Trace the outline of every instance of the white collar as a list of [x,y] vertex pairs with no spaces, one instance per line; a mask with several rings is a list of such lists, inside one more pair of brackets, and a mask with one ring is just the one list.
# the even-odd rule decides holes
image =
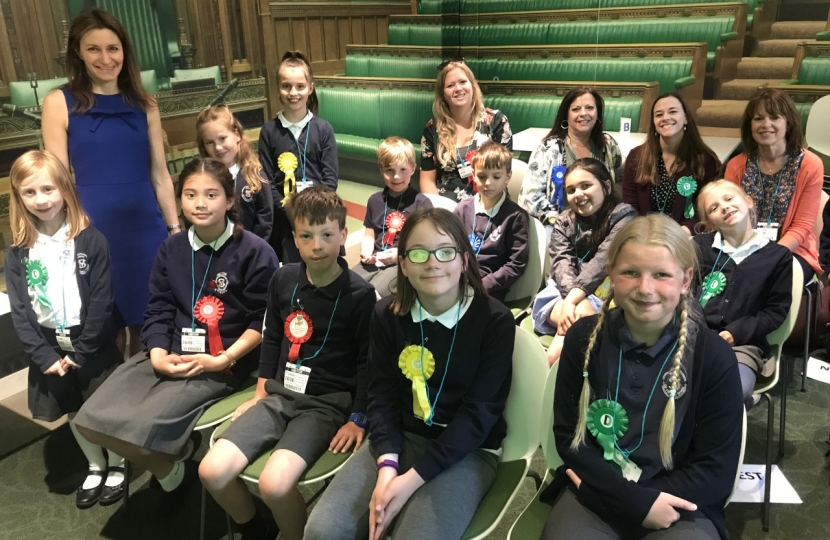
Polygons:
[[227,224],[223,233],[211,244],[206,244],[196,235],[194,226],[191,226],[188,232],[189,241],[195,252],[207,245],[212,246],[214,250],[220,249],[232,235],[233,231],[233,223],[229,220],[227,220]]
[[[457,321],[463,317],[471,304],[474,296],[474,292],[471,287],[467,287],[465,295],[449,309],[443,313],[437,316],[430,314],[426,309],[422,308],[420,301],[416,298],[410,311],[413,322],[419,323],[423,320],[434,322],[438,322],[450,330],[455,327]],[[460,303],[460,312],[458,312]]]
[[740,256],[745,257],[753,253],[766,245],[770,241],[764,236],[756,233],[753,237],[738,248],[732,246],[724,241],[720,232],[716,232],[713,241],[712,247],[716,249],[721,249],[725,253],[731,254],[734,253]]
[[280,111],[277,116],[281,123],[284,128],[288,129],[292,127],[296,127],[301,131],[311,119],[313,117],[313,113],[311,111],[307,111],[307,115],[299,121],[295,123],[292,123],[286,119],[282,111]]
[[38,232],[36,242],[44,245],[55,242],[59,243],[66,242],[69,235],[69,225],[66,219],[57,231],[56,231],[54,235],[48,235]]
[[235,164],[228,168],[229,171],[233,178],[236,178],[239,172],[240,168],[237,162]]
[[475,214],[482,214],[486,215],[491,218],[495,216],[499,211],[506,199],[506,191],[504,191],[500,199],[489,211],[485,210],[482,202],[480,193],[476,193],[474,200],[474,210]]

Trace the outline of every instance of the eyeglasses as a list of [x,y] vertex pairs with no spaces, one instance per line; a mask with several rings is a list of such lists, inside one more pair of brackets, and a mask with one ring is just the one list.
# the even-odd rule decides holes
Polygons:
[[429,250],[421,248],[417,248],[405,251],[405,255],[410,262],[417,264],[421,264],[425,263],[429,260],[430,255],[434,255],[437,261],[444,263],[455,260],[460,250],[454,246],[452,247],[441,247],[434,250]]
[[465,63],[465,59],[464,57],[461,57],[450,60],[447,60],[443,62],[436,67],[439,72],[452,63]]

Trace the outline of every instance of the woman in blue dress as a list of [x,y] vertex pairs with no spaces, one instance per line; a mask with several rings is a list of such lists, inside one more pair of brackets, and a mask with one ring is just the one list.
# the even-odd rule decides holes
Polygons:
[[[138,336],[149,297],[148,280],[157,249],[167,234],[180,231],[172,183],[166,166],[160,116],[156,101],[142,88],[138,64],[129,37],[120,22],[108,12],[98,8],[81,12],[71,23],[67,47],[68,84],[44,98],[42,127],[45,147],[59,157],[67,167],[72,166],[80,199],[93,224],[107,239],[111,253],[113,290],[120,321],[130,332],[130,355],[135,354],[140,346]],[[126,333],[121,331],[118,344],[124,350]]]

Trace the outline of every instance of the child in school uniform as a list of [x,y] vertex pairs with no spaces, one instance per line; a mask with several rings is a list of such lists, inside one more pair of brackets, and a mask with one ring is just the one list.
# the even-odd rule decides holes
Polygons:
[[509,310],[485,292],[466,229],[453,213],[439,208],[423,208],[414,212],[405,223],[399,243],[397,295],[380,300],[372,316],[369,361],[369,405],[370,445],[362,446],[338,473],[313,510],[305,530],[305,540],[333,540],[363,538],[378,540],[390,532],[395,540],[460,539],[480,503],[495,479],[498,457],[506,429],[503,413],[511,383],[515,322]]
[[274,227],[270,242],[284,263],[301,261],[292,236],[292,226],[283,204],[292,195],[312,186],[325,185],[336,191],[338,186],[339,164],[334,132],[330,124],[318,116],[319,102],[314,86],[314,79],[310,63],[300,51],[288,51],[283,55],[277,74],[280,97],[283,109],[277,116],[262,127],[258,147],[259,159],[271,185],[274,202]]
[[80,411],[76,420],[80,430],[90,440],[122,455],[130,461],[151,472],[164,494],[161,500],[164,510],[172,509],[197,472],[191,456],[198,449],[199,435],[191,436],[194,426],[204,410],[213,402],[233,392],[255,367],[258,360],[268,284],[278,265],[277,256],[264,240],[242,228],[235,208],[233,178],[224,164],[214,159],[199,157],[187,164],[180,175],[178,190],[183,215],[192,225],[187,233],[170,236],[160,245],[149,284],[150,296],[141,337],[150,355],[138,354],[121,366]]
[[75,414],[118,365],[121,356],[115,344],[116,330],[112,319],[113,297],[109,268],[109,250],[104,236],[91,226],[87,215],[81,206],[71,177],[58,158],[47,151],[29,151],[15,161],[10,172],[10,224],[14,240],[6,255],[5,270],[13,325],[29,358],[28,405],[34,419],[52,422],[67,413],[71,430],[89,464],[88,476],[76,492],[76,506],[84,510],[99,502],[103,505],[112,504],[120,498],[119,490],[123,477],[123,458],[111,452],[106,459],[101,447],[91,443],[79,433],[74,422]]
[[245,136],[243,127],[226,105],[220,105],[203,109],[196,120],[197,142],[201,157],[218,159],[227,167],[234,179],[234,196],[241,223],[244,229],[268,241],[273,228],[273,199],[270,185],[265,177],[258,159]]
[[698,212],[702,225],[712,232],[695,236],[694,241],[697,248],[702,282],[699,298],[709,328],[718,333],[733,349],[737,357],[744,402],[748,409],[754,405],[752,395],[758,374],[767,377],[772,375],[774,364],[767,361],[771,350],[766,336],[784,322],[792,302],[792,252],[782,245],[772,242],[754,230],[756,220],[753,200],[736,184],[727,180],[719,180],[705,185],[698,197]]
[[474,183],[477,192],[474,196],[459,202],[454,211],[468,231],[468,238],[479,267],[484,287],[490,296],[503,301],[510,288],[526,270],[529,258],[528,229],[530,225],[528,213],[508,198],[506,188],[511,176],[512,152],[499,143],[490,141],[483,144],[471,159]]
[[259,489],[285,540],[301,540],[307,514],[304,500],[297,488],[298,479],[327,449],[337,453],[360,448],[366,431],[367,379],[367,353],[369,345],[369,321],[376,299],[373,287],[346,267],[346,261],[338,256],[347,236],[345,205],[335,192],[324,186],[314,186],[291,198],[287,206],[294,228],[294,237],[303,262],[284,265],[275,273],[270,285],[257,384],[254,398],[236,409],[231,426],[222,434],[202,461],[199,471],[203,484],[237,524],[244,540],[276,539],[277,531],[267,519],[257,514],[249,490],[237,476],[262,453],[273,451],[259,478]]
[[736,356],[723,339],[707,328],[690,291],[697,259],[693,242],[674,220],[660,213],[635,218],[617,233],[608,250],[607,260],[611,289],[599,314],[577,320],[566,333],[556,384],[553,427],[558,452],[564,462],[541,500],[553,503],[541,539],[578,538],[583,539],[666,538],[727,539],[723,507],[733,487],[741,444],[742,405]]
[[568,206],[554,222],[550,240],[551,275],[547,285],[535,298],[532,308],[533,327],[538,333],[555,336],[546,354],[551,365],[559,359],[566,331],[578,319],[598,312],[607,293],[607,251],[617,232],[637,215],[635,209],[622,201],[613,188],[612,177],[603,163],[593,158],[582,158],[574,162],[565,172],[564,189]]
[[397,276],[398,242],[401,230],[408,216],[415,210],[422,207],[432,207],[430,200],[410,186],[410,179],[416,168],[414,147],[408,140],[398,137],[389,137],[382,142],[378,150],[378,164],[386,186],[383,191],[371,195],[367,202],[364,223],[365,230],[360,253],[360,263],[351,269],[372,284],[381,297],[389,296],[392,292],[392,283]]

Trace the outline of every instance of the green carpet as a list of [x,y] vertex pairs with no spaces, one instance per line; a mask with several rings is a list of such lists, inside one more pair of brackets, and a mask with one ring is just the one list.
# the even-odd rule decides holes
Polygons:
[[[120,539],[186,540],[198,538],[199,485],[192,485],[176,507],[160,508],[158,493],[147,488],[149,477],[147,473],[134,475],[131,485],[134,491],[128,516],[120,506],[79,511],[74,506],[74,489],[82,481],[84,473],[83,459],[66,425],[43,438],[41,428],[31,423],[27,428],[16,415],[3,414],[0,409],[0,437],[5,439],[13,425],[18,435],[27,429],[32,442],[0,460],[0,538],[19,540],[54,538],[62,540],[83,540],[99,538]],[[727,525],[733,539],[810,539],[830,537],[828,470],[823,469],[823,457],[830,428],[830,386],[809,379],[807,394],[797,391],[800,381],[792,380],[790,384],[786,455],[780,467],[805,503],[798,505],[773,504],[771,516],[771,530],[768,534],[761,531],[759,505],[732,503],[727,510]],[[764,406],[749,412],[747,463],[762,463],[766,413]],[[505,539],[510,526],[535,492],[532,481],[526,479],[521,493],[513,503],[502,524],[489,538]],[[207,539],[224,538],[224,513],[209,499],[207,515]],[[543,472],[544,464],[539,451],[532,467],[539,473]],[[308,498],[316,486],[302,490]]]

